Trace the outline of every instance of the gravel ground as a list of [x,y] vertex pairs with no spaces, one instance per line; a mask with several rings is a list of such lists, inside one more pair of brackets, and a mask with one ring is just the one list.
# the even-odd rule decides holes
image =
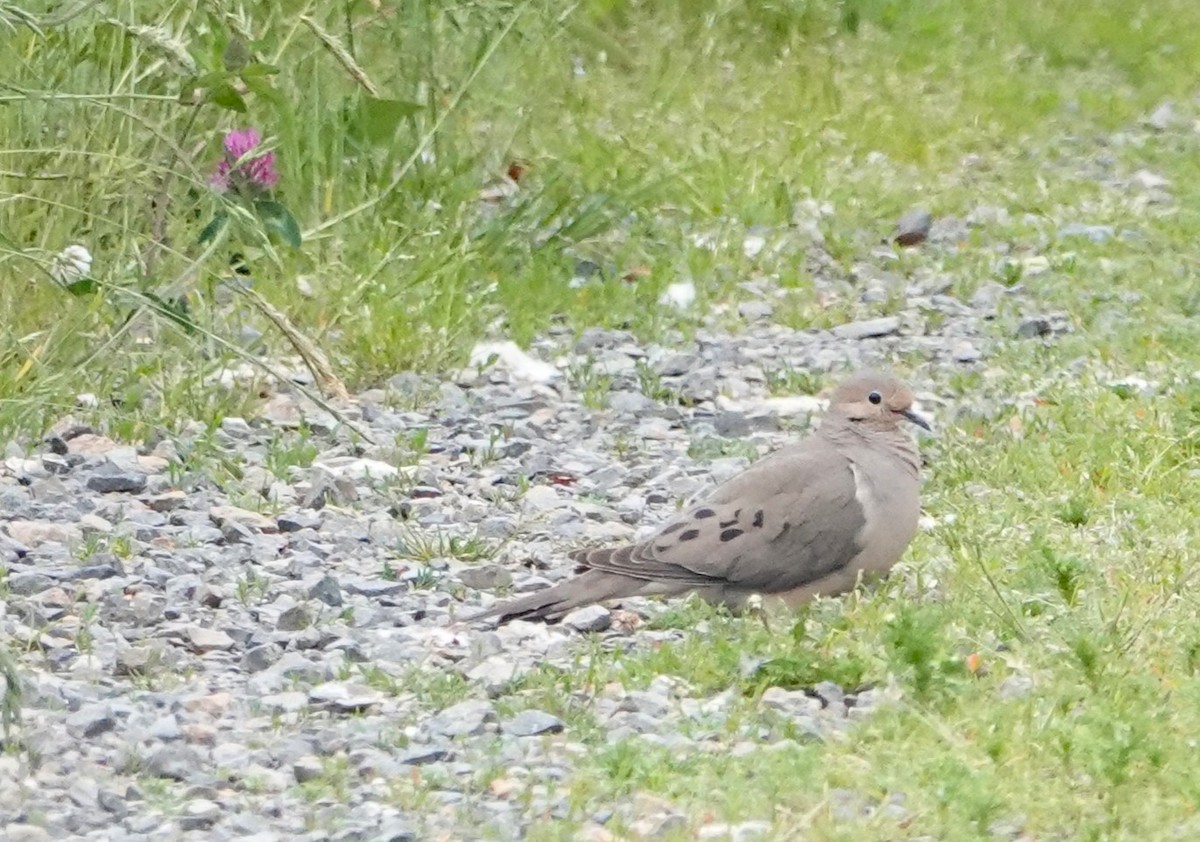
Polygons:
[[[985,371],[995,341],[1048,341],[1070,326],[1061,316],[1040,311],[1020,286],[986,285],[968,302],[945,295],[951,279],[934,273],[905,280],[889,269],[897,256],[885,246],[847,276],[818,283],[823,296],[898,303],[891,315],[802,333],[772,324],[782,291],[756,281],[739,304],[717,309],[697,334],[646,345],[610,329],[544,336],[525,354],[501,342],[479,348],[479,365],[441,381],[406,374],[360,397],[350,415],[372,445],[291,394],[276,394],[256,419],[226,418],[215,431],[196,422],[181,436],[133,446],[65,417],[36,447],[8,444],[0,478],[3,578],[0,634],[17,656],[26,686],[20,738],[29,751],[0,754],[0,829],[14,842],[55,839],[373,840],[519,838],[537,817],[571,812],[564,786],[585,752],[584,735],[550,712],[525,707],[512,682],[544,664],[570,669],[596,645],[638,650],[685,633],[646,627],[661,604],[634,599],[617,610],[583,608],[557,627],[517,623],[498,629],[467,627],[454,619],[508,590],[536,589],[569,574],[564,551],[577,545],[626,540],[653,528],[678,505],[800,432],[821,401],[779,388],[779,371],[817,373],[828,383],[852,366],[901,360],[934,423],[951,423],[960,408],[939,399],[939,385],[962,369]],[[778,751],[794,744],[771,729],[746,728],[736,741],[718,737],[734,691],[705,696],[664,675],[643,691],[607,686],[586,702],[603,744],[633,736],[681,751]],[[854,694],[827,683],[804,691],[768,690],[762,709],[815,739],[845,728],[879,701],[877,690]],[[666,807],[635,798],[627,804],[596,804],[585,829],[596,840],[615,814],[651,838],[683,821]],[[982,207],[974,218],[932,223],[917,210],[902,219],[896,234],[944,249],[1000,211]],[[706,838],[754,839],[766,831],[766,821],[706,828]],[[436,781],[419,800],[400,797],[396,782]],[[837,277],[815,245],[808,250],[815,278]],[[502,767],[501,784],[471,785],[480,769]],[[771,231],[747,237],[746,251],[770,247]],[[301,419],[312,428],[306,440],[293,433]],[[666,304],[686,304],[686,287]],[[863,809],[846,793],[847,811]]]

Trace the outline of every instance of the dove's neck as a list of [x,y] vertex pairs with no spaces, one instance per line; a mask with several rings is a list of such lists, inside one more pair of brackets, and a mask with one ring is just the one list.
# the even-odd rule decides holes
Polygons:
[[883,428],[834,416],[826,416],[819,429],[819,435],[823,436],[834,446],[844,452],[852,452],[864,448],[899,463],[916,476],[922,463],[916,441],[906,431],[894,426]]

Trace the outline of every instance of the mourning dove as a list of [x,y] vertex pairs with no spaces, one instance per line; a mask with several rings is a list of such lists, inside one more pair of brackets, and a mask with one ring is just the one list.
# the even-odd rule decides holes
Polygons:
[[580,606],[633,596],[697,594],[705,600],[737,610],[761,597],[796,606],[818,595],[833,596],[853,588],[859,580],[885,575],[900,558],[916,533],[919,514],[919,451],[902,424],[908,420],[928,430],[930,425],[912,409],[913,396],[909,388],[897,378],[870,370],[851,376],[833,392],[828,410],[817,431],[802,442],[780,449],[716,488],[706,501],[686,509],[644,541],[613,548],[582,550],[571,554],[580,574],[565,582],[492,607],[467,619],[495,618],[555,621]]

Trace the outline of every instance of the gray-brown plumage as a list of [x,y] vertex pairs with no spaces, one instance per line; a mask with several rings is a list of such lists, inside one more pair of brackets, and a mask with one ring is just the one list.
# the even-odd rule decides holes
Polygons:
[[796,606],[818,595],[834,595],[851,589],[859,579],[885,575],[900,558],[916,532],[919,513],[919,451],[904,425],[907,420],[928,429],[928,424],[912,410],[913,394],[900,380],[885,374],[866,370],[847,379],[834,392],[819,429],[806,440],[773,453],[718,487],[705,502],[688,508],[646,540],[615,548],[583,550],[570,554],[581,574],[563,583],[498,605],[467,619],[558,619],[573,609],[593,603],[634,596],[697,594],[710,602],[738,609],[755,593]]

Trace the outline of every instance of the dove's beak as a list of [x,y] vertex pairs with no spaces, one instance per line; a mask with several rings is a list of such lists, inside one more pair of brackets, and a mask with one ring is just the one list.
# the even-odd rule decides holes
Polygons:
[[901,415],[909,421],[926,430],[932,432],[929,422],[923,417],[914,411],[910,409],[901,412]]

